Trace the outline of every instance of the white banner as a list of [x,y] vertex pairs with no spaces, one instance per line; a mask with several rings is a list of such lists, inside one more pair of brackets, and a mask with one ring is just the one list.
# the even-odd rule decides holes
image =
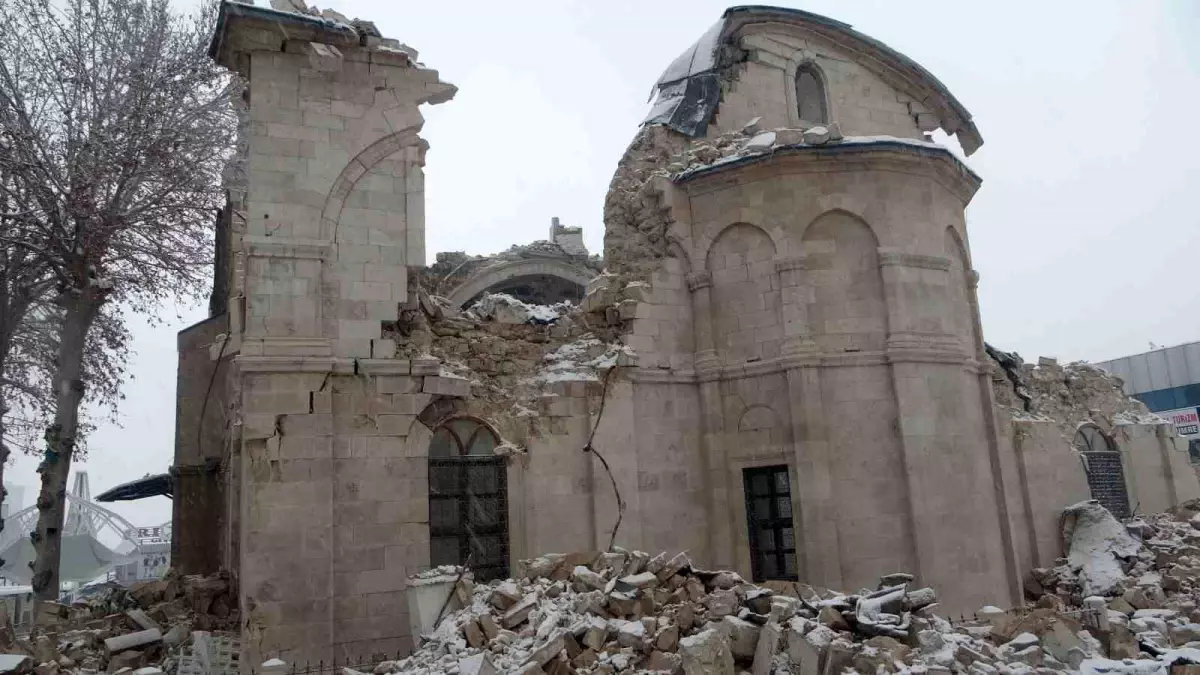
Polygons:
[[1180,436],[1187,437],[1193,437],[1200,436],[1200,408],[1193,407],[1167,411],[1157,412],[1155,414],[1166,419],[1174,424],[1176,431]]

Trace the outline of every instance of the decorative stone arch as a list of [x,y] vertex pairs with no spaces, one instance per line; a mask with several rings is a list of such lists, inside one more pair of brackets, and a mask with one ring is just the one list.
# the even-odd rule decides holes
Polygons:
[[864,200],[856,196],[845,193],[834,193],[823,195],[815,200],[816,214],[795,233],[796,241],[802,241],[808,230],[812,225],[832,212],[843,212],[852,216],[863,223],[872,233],[877,243],[882,241],[880,234],[871,223],[867,215],[868,206]]
[[1092,498],[1100,502],[1117,518],[1128,518],[1131,514],[1127,486],[1123,464],[1123,457],[1114,439],[1096,424],[1091,422],[1085,422],[1077,426],[1072,442],[1074,449],[1080,453]]
[[425,141],[418,136],[420,125],[415,125],[385,136],[366,147],[347,163],[333,183],[323,206],[321,220],[321,231],[323,239],[336,244],[338,228],[345,200],[354,189],[360,179],[382,161],[407,147],[424,145]]
[[[799,239],[807,285],[810,290],[805,314],[810,334],[821,349],[828,352],[859,351],[875,352],[883,350],[891,330],[887,293],[881,264],[885,259],[879,247],[879,236],[866,219],[848,209],[835,208],[824,211],[804,226]],[[840,327],[848,323],[855,325],[853,329]]]
[[455,308],[460,308],[473,298],[496,285],[515,278],[531,276],[550,276],[584,288],[597,275],[594,271],[583,265],[565,260],[547,258],[543,259],[534,258],[513,261],[485,267],[478,271],[448,293],[446,298]]
[[782,227],[766,228],[760,225],[744,220],[739,220],[717,228],[711,228],[696,240],[691,258],[695,264],[699,262],[699,266],[693,264],[692,269],[698,272],[708,271],[708,257],[715,242],[724,234],[733,227],[744,226],[752,227],[761,231],[769,238],[774,246],[776,255],[782,255],[786,253],[787,236]]

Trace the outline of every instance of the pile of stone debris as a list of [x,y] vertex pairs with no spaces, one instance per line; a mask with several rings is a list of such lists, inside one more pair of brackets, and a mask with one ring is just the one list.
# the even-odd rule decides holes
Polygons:
[[231,674],[237,672],[236,635],[239,625],[236,596],[228,574],[185,576],[171,573],[165,579],[140,583],[128,588],[114,585],[84,602],[69,604],[42,602],[36,627],[27,635],[15,635],[10,625],[0,632],[0,672],[51,675],[61,672],[85,674],[102,672],[147,675],[166,673],[187,674],[214,670],[213,663]]
[[[698,570],[685,554],[652,556],[639,552],[555,554],[524,561],[522,577],[476,586],[466,579],[450,585],[451,609],[424,637],[424,645],[408,658],[379,664],[374,673],[442,673],[462,675],[671,672],[689,675],[734,673],[820,675],[895,673],[998,675],[1049,675],[1056,672],[1165,674],[1173,664],[1200,664],[1200,615],[1193,592],[1200,587],[1200,530],[1170,514],[1122,525],[1094,501],[1067,509],[1065,535],[1072,554],[1054,569],[1038,570],[1029,578],[1037,604],[1017,609],[982,608],[974,618],[952,622],[937,616],[934,590],[910,587],[912,576],[897,573],[881,579],[877,589],[845,594],[791,582],[748,583],[734,572]],[[1099,589],[1111,596],[1083,596],[1084,591]]]

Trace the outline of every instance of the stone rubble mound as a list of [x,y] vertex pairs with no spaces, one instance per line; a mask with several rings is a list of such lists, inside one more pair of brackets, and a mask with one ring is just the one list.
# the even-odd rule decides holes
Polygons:
[[158,675],[165,672],[185,675],[195,670],[194,660],[201,659],[210,667],[224,663],[231,675],[237,672],[236,637],[240,626],[236,592],[227,573],[208,576],[194,575],[169,574],[160,580],[139,583],[127,588],[115,585],[84,602],[68,605],[50,602],[41,603],[38,625],[27,635],[16,636],[10,623],[0,629],[0,672],[37,675],[115,673]]
[[1045,607],[1008,611],[985,607],[975,619],[954,624],[934,614],[936,595],[930,588],[910,588],[913,578],[905,573],[882,577],[877,588],[848,595],[791,582],[748,583],[734,572],[698,570],[685,554],[670,555],[618,550],[608,553],[549,554],[522,563],[523,576],[477,586],[463,579],[451,593],[462,602],[459,609],[446,615],[411,657],[379,664],[374,673],[444,673],[450,675],[485,675],[493,673],[606,674],[642,673],[843,675],[847,673],[970,673],[974,675],[1043,675],[1069,671],[1110,672],[1113,667],[1158,673],[1172,663],[1200,663],[1200,651],[1173,648],[1169,637],[1160,640],[1162,649],[1147,651],[1121,644],[1130,663],[1109,660],[1109,635],[1080,624],[1087,610],[1069,611],[1061,601]]

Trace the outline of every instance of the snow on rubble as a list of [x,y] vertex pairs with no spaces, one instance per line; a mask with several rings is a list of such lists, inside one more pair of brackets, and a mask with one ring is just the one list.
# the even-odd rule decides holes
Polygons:
[[527,324],[542,325],[554,323],[573,309],[574,305],[568,301],[547,305],[528,304],[510,295],[501,293],[486,293],[466,310],[467,316],[479,320],[489,320],[509,324]]
[[1120,523],[1097,502],[1082,502],[1064,510],[1064,547],[1070,553],[1053,568],[1033,569],[1026,581],[1027,605],[1016,609],[981,608],[974,618],[952,622],[938,616],[935,590],[918,586],[911,575],[895,573],[881,578],[876,588],[847,594],[788,581],[748,582],[733,572],[700,570],[685,553],[651,555],[637,551],[550,554],[521,562],[519,578],[476,585],[465,575],[438,569],[451,597],[449,608],[411,657],[379,664],[374,673],[481,675],[492,673],[611,675],[630,673],[848,675],[904,674],[1047,675],[1058,672],[1097,675],[1174,675],[1200,668],[1200,503],[1199,499],[1166,513]]
[[628,347],[618,343],[604,343],[588,332],[575,341],[560,346],[545,356],[537,372],[526,381],[532,382],[587,381],[599,381],[601,373],[617,365],[621,356],[632,357],[635,353]]

